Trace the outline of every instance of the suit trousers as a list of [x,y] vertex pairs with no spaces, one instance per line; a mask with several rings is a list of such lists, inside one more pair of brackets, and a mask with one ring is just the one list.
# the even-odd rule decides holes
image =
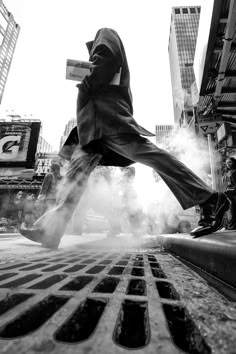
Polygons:
[[[186,209],[205,202],[211,196],[213,191],[193,172],[177,159],[166,151],[159,148],[145,137],[133,134],[125,134],[121,135],[112,135],[108,137],[103,137],[101,141],[102,145],[135,162],[139,162],[152,168],[158,173],[178,200],[183,209]],[[68,222],[74,211],[86,186],[89,176],[98,164],[102,157],[100,153],[90,152],[78,145],[75,149],[71,159],[68,165],[68,169],[60,186],[56,203],[57,206],[55,210],[62,211],[66,222]]]

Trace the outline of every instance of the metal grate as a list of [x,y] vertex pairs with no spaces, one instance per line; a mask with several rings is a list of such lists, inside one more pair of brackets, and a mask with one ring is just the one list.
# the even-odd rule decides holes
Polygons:
[[131,350],[140,353],[202,353],[207,354],[220,349],[219,353],[229,353],[235,344],[234,339],[226,337],[226,320],[221,327],[217,321],[217,329],[212,325],[213,311],[216,301],[218,301],[218,315],[228,311],[226,300],[220,295],[208,288],[206,283],[184,265],[157,247],[134,250],[128,252],[96,251],[92,248],[69,251],[62,250],[52,253],[46,257],[36,257],[28,261],[5,264],[0,267],[0,353],[37,353],[41,352],[60,353],[123,353]]

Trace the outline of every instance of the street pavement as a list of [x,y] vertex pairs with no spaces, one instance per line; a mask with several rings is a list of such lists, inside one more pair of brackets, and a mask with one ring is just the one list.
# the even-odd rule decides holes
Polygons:
[[134,237],[129,234],[121,234],[117,237],[107,238],[107,233],[84,233],[81,235],[75,235],[65,234],[62,239],[59,248],[56,250],[52,250],[44,248],[39,244],[29,240],[20,234],[18,233],[8,233],[4,234],[0,234],[0,264],[10,261],[24,260],[29,257],[48,255],[60,253],[61,254],[66,253],[71,250],[79,250],[81,249],[86,250],[113,251],[118,251],[122,253],[129,251],[136,251],[145,246],[145,249],[155,246],[156,237],[146,235],[142,237]]
[[83,234],[82,236],[74,235],[65,235],[62,239],[59,250],[51,250],[41,247],[41,245],[27,239],[19,233],[7,233],[3,234],[0,234],[0,263],[4,263],[10,261],[16,261],[24,259],[28,257],[47,254],[48,252],[52,253],[53,252],[63,251],[63,250],[67,251],[82,244],[88,243],[106,238],[106,234]]

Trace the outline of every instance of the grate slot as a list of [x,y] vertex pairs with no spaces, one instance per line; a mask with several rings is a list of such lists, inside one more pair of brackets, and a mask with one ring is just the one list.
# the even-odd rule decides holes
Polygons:
[[15,269],[15,268],[19,269],[19,267],[21,267],[29,265],[29,263],[21,263],[19,264],[13,265],[3,268],[0,269],[1,270],[6,270]]
[[146,294],[146,282],[144,280],[140,279],[131,279],[129,282],[126,292],[127,295],[134,295],[145,296]]
[[124,266],[128,264],[128,261],[122,260],[120,261],[119,261],[115,264],[118,265],[122,265],[120,266],[124,265]]
[[154,262],[156,263],[150,263],[150,267],[153,268],[160,268],[161,270],[161,268],[159,264],[160,263]]
[[[121,259],[125,260],[129,260],[131,257],[130,253],[129,255],[123,255]],[[117,256],[118,256],[118,255],[117,254]]]
[[23,271],[32,270],[45,266],[49,264],[46,263],[37,263],[39,264],[32,265],[28,267],[21,268],[20,270]]
[[163,298],[175,300],[180,300],[180,296],[179,295],[175,289],[173,285],[165,281],[158,281],[160,282],[156,282],[156,287],[158,291],[160,297]]
[[144,267],[144,263],[141,261],[134,261],[133,266],[136,267]]
[[103,264],[106,265],[112,263],[112,260],[104,260],[100,262],[99,263],[99,264]]
[[76,257],[78,258],[74,258],[67,260],[67,262],[72,263],[78,262],[82,260],[80,259],[84,256],[80,256],[80,258]]
[[99,266],[97,265],[93,267],[86,271],[86,273],[91,274],[96,274],[102,271],[105,267],[106,266]]
[[67,277],[66,275],[62,274],[57,274],[43,280],[43,281],[37,283],[29,287],[29,289],[44,289],[48,288],[53,285]]
[[67,302],[69,298],[63,297],[53,296],[49,296],[49,297],[40,302],[12,321],[6,325],[0,328],[0,338],[10,339],[11,338],[15,338],[19,337],[24,336],[36,330],[41,326],[56,312]]
[[95,278],[91,276],[78,276],[70,282],[64,285],[60,290],[73,291],[78,291],[82,289]]
[[164,272],[160,269],[154,268],[152,266],[151,270],[154,277],[159,278],[167,278]]
[[182,307],[176,305],[164,304],[163,303],[163,307],[168,324],[169,329],[174,343],[178,347],[185,352],[189,353],[200,354],[210,354],[211,350],[200,333],[194,322],[191,318],[186,310]]
[[156,262],[156,260],[155,256],[151,255],[148,255],[148,258],[149,262]]
[[86,265],[75,265],[71,267],[64,270],[64,272],[75,272],[82,269],[86,267]]
[[84,265],[85,264],[90,264],[98,260],[94,259],[87,259],[82,261]]
[[17,287],[26,283],[32,280],[36,279],[42,275],[40,274],[30,274],[23,277],[12,281],[4,284],[0,285],[0,288]]
[[0,275],[0,281],[2,281],[7,279],[13,276],[17,275],[17,273],[8,273]]
[[145,346],[149,343],[150,337],[150,330],[148,312],[148,307],[146,302],[138,302],[127,300],[125,300],[122,304],[121,308],[113,335],[114,341],[121,346],[127,348],[132,349],[137,348],[135,349],[141,348]]
[[144,276],[145,273],[143,268],[134,268],[136,267],[132,268],[131,275],[134,276]]
[[132,259],[135,261],[143,261],[143,255],[134,255],[136,256]]
[[94,289],[93,292],[109,293],[113,293],[115,290],[120,280],[119,278],[111,277],[107,277],[103,279],[99,282]]
[[51,266],[42,270],[43,271],[47,271],[45,272],[49,271],[52,271],[57,270],[65,266],[67,266],[67,264],[56,264],[58,265]]
[[108,274],[113,275],[121,275],[123,272],[125,268],[124,267],[114,266],[115,267],[111,268],[109,272],[108,273]]
[[51,259],[51,263],[52,262],[65,261],[65,258],[64,257],[60,258],[62,257],[58,258]]
[[13,308],[19,304],[25,301],[32,296],[34,295],[32,294],[14,294],[10,296],[8,296],[4,299],[0,301],[0,316]]
[[89,298],[83,301],[72,315],[58,331],[57,330],[54,336],[55,340],[62,342],[69,343],[76,343],[84,341],[88,339],[94,332],[102,315],[107,304],[108,300],[102,299],[104,300],[92,299]]

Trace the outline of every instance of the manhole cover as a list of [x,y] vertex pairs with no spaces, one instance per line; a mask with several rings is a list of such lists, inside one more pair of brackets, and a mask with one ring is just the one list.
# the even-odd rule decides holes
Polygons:
[[4,264],[0,269],[0,353],[18,353],[117,353],[132,352],[147,353],[235,353],[236,343],[235,335],[236,325],[236,313],[235,304],[228,301],[215,291],[207,286],[206,282],[180,262],[157,247],[153,248],[147,246],[125,251],[104,249],[87,244],[77,250],[60,250],[41,257],[36,257],[27,261]]

